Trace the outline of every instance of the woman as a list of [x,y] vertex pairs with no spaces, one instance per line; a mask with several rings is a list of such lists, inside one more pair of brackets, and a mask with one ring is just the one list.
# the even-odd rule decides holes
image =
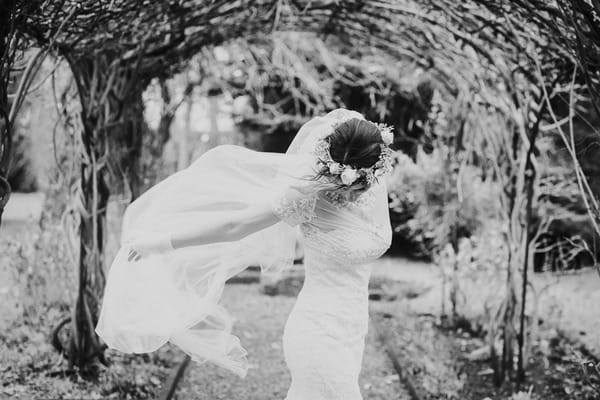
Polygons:
[[219,302],[225,281],[250,265],[260,265],[264,273],[278,273],[293,263],[297,228],[304,237],[305,282],[286,324],[283,339],[285,359],[293,379],[286,400],[362,400],[358,384],[368,320],[368,284],[370,268],[367,262],[381,256],[391,244],[391,233],[386,186],[382,178],[391,168],[391,143],[394,137],[388,127],[369,122],[358,112],[338,109],[322,117],[313,118],[302,127],[285,154],[258,152],[235,146],[220,146],[207,152],[189,167],[154,186],[129,206],[124,217],[121,247],[110,269],[97,331],[109,346],[125,352],[150,352],[169,341],[178,346],[198,362],[211,361],[244,377],[247,371],[246,351],[231,331],[231,318]]

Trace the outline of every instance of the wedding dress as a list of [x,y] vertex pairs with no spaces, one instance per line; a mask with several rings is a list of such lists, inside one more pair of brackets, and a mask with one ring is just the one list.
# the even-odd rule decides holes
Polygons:
[[[298,229],[304,237],[306,281],[286,325],[284,336],[284,356],[293,377],[287,400],[360,400],[358,380],[368,322],[368,283],[370,272],[369,261],[381,255],[390,245],[391,231],[385,181],[374,184],[355,201],[349,202],[331,193],[311,191],[306,176],[314,173],[315,158],[314,149],[319,139],[330,133],[334,124],[346,118],[364,118],[361,114],[339,108],[323,117],[316,117],[303,125],[285,154],[258,152],[238,146],[219,146],[206,152],[187,168],[172,175],[148,190],[128,207],[124,216],[119,250],[110,267],[96,331],[109,347],[128,353],[152,352],[169,341],[184,351],[196,362],[212,362],[244,378],[248,369],[247,352],[232,331],[233,319],[219,301],[226,281],[251,265],[260,265],[263,273],[277,275],[294,264]],[[128,262],[128,242],[151,234],[170,235],[187,226],[202,225],[209,218],[222,218],[258,203],[268,204],[281,221],[237,240],[178,248],[170,252],[153,254],[135,262]],[[308,188],[305,198],[291,200],[286,197],[288,187],[299,184]]]
[[[382,226],[363,225],[360,229],[352,228],[327,231],[321,230],[318,225],[310,222],[314,214],[302,209],[283,204],[278,210],[283,218],[308,219],[300,227],[304,240],[305,282],[286,324],[283,339],[283,346],[285,359],[292,376],[292,382],[286,400],[362,400],[358,383],[368,325],[368,284],[371,268],[368,262],[382,255],[389,246],[391,231],[385,231],[381,237],[377,233],[382,231]],[[358,203],[332,203],[335,207],[346,208],[351,212],[374,213],[373,207],[380,205],[374,201],[377,197],[370,191],[360,197]],[[385,186],[379,186],[373,190],[385,191]],[[315,205],[319,213],[319,201],[329,201],[321,198]]]

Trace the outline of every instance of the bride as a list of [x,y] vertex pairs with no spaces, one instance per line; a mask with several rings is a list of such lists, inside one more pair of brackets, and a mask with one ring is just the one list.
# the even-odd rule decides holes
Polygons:
[[283,337],[284,358],[293,378],[285,400],[361,400],[358,382],[368,324],[368,282],[371,270],[368,262],[382,255],[390,247],[391,229],[384,176],[391,168],[391,128],[368,121],[359,113],[339,108],[304,124],[285,154],[253,151],[239,146],[223,145],[208,151],[186,169],[176,173],[154,186],[127,207],[122,225],[121,246],[110,268],[96,331],[109,347],[128,353],[152,352],[169,340],[199,362],[213,362],[243,377],[248,370],[247,353],[236,336],[232,334],[232,318],[219,302],[226,280],[251,265],[260,265],[264,274],[277,274],[293,264],[298,228],[304,238],[305,282],[286,324]]

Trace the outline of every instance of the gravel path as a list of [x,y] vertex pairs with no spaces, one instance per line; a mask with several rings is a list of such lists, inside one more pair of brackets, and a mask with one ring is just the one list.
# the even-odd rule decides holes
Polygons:
[[[264,295],[259,292],[259,284],[249,285],[228,285],[224,292],[223,303],[237,319],[233,329],[240,338],[244,346],[248,350],[251,367],[246,378],[242,379],[227,371],[209,364],[201,365],[192,362],[177,392],[176,399],[215,400],[221,399],[234,400],[284,400],[290,381],[290,376],[284,362],[281,341],[285,321],[295,301],[293,297],[277,296],[273,297]],[[401,389],[400,383],[371,326],[368,334],[360,381],[361,390],[365,400],[394,400],[407,399],[406,395]]]

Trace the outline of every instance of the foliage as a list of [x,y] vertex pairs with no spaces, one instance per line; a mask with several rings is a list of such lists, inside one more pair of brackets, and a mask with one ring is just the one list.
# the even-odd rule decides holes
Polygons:
[[24,192],[34,192],[37,188],[37,181],[32,169],[32,161],[29,156],[28,151],[30,144],[30,139],[20,134],[14,135],[13,146],[12,166],[8,176],[8,180],[12,189]]
[[73,287],[77,284],[74,267],[75,255],[71,254],[71,241],[77,239],[70,236],[70,229],[64,229],[68,222],[64,208],[67,198],[60,185],[47,195],[49,200],[45,204],[40,224],[6,225],[7,234],[0,241],[1,267],[2,287],[4,299],[0,314],[0,374],[3,380],[0,395],[16,399],[77,397],[84,398],[108,398],[131,399],[154,398],[173,363],[175,354],[172,348],[166,347],[151,355],[127,355],[114,351],[107,353],[112,367],[101,370],[97,381],[86,381],[77,375],[77,370],[70,368],[66,359],[54,350],[52,330],[63,318],[74,298]]
[[237,123],[246,131],[257,131],[284,143],[275,150],[282,151],[303,122],[309,118],[337,107],[345,107],[362,112],[369,120],[382,121],[394,126],[396,131],[395,148],[404,150],[414,155],[418,143],[423,134],[423,123],[427,115],[432,89],[428,75],[411,63],[396,60],[383,52],[368,48],[357,49],[333,39],[325,40],[313,33],[279,32],[266,37],[261,36],[237,40],[218,47],[206,49],[198,60],[200,72],[213,88],[213,92],[221,91],[237,100],[245,99],[244,107],[235,115]]
[[539,204],[535,212],[536,216],[536,224],[540,224],[543,220],[547,221],[546,229],[540,236],[536,245],[534,267],[536,271],[562,271],[595,265],[597,257],[600,253],[600,240],[590,220],[573,170],[564,165],[546,161],[541,163]]
[[380,320],[378,329],[384,329],[389,331],[390,341],[404,370],[416,387],[418,395],[410,398],[435,399],[442,399],[447,400],[462,399],[461,392],[466,383],[464,374],[456,370],[456,361],[453,347],[450,343],[451,339],[438,330],[431,319],[426,316],[420,317],[410,314],[396,306],[391,310],[385,312],[394,317],[383,319],[379,316],[374,317]]
[[447,153],[450,149],[446,146],[439,146],[430,154],[419,152],[416,163],[403,153],[396,153],[396,166],[388,181],[388,187],[390,195],[390,209],[394,231],[402,240],[411,244],[406,248],[416,256],[423,256],[432,259],[450,243],[455,246],[459,239],[477,234],[495,213],[494,204],[494,189],[490,182],[483,182],[476,168],[464,168],[460,175],[448,171],[456,171],[457,166],[447,165]]

